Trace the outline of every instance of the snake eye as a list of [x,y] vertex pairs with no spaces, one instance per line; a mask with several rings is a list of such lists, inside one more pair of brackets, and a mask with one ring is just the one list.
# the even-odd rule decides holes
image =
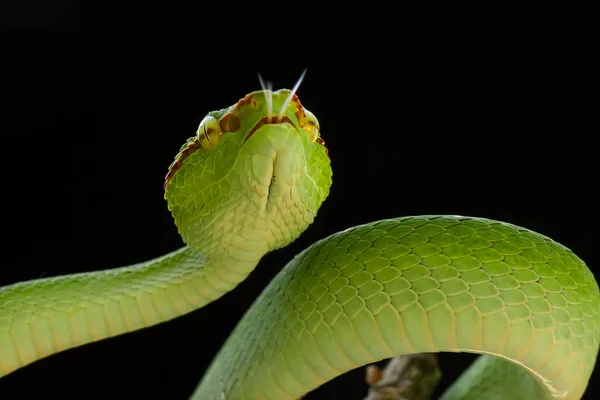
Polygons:
[[304,108],[304,115],[299,122],[299,125],[306,131],[309,136],[311,142],[315,142],[320,136],[320,126],[318,121],[314,114],[308,110]]
[[207,149],[211,149],[219,142],[222,132],[219,122],[217,119],[211,116],[206,116],[201,122],[198,128],[197,133],[200,144],[203,148]]

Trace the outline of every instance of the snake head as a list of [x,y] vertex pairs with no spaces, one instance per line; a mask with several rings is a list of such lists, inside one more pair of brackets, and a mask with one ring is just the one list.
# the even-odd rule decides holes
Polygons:
[[319,207],[328,195],[332,175],[329,156],[320,134],[320,125],[314,114],[304,108],[294,91],[286,89],[275,91],[264,89],[249,94],[230,107],[208,113],[199,125],[196,135],[186,142],[171,165],[165,180],[165,196],[180,233],[188,245],[206,250],[207,232],[223,241],[234,235],[242,236],[241,240],[254,242],[261,253],[284,246],[294,240],[313,220]]

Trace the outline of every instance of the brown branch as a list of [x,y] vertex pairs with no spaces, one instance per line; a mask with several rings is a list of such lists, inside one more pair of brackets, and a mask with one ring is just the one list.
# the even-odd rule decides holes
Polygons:
[[364,400],[426,400],[430,397],[441,377],[441,372],[438,365],[435,353],[423,353],[400,356],[391,359],[382,371],[377,365],[368,365],[366,372],[366,382],[370,387],[368,395]]

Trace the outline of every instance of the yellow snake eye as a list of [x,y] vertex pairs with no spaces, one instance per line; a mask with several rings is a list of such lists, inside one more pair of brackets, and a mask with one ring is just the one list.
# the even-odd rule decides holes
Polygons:
[[208,150],[213,148],[219,141],[222,134],[221,127],[218,120],[211,116],[206,116],[201,122],[198,128],[197,134],[200,145],[204,148]]
[[300,119],[299,124],[308,134],[311,142],[315,142],[320,136],[320,126],[318,121],[314,114],[308,110],[304,108],[304,116]]

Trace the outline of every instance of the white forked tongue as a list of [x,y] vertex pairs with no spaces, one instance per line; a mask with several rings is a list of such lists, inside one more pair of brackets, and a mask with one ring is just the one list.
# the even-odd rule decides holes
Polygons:
[[303,80],[307,70],[305,68],[300,77],[294,86],[292,90],[287,98],[284,103],[278,115],[277,122],[280,123],[282,119],[286,109]]
[[267,123],[271,124],[272,114],[272,82],[267,81],[266,84],[259,72],[258,76],[262,90],[266,93],[267,111]]

